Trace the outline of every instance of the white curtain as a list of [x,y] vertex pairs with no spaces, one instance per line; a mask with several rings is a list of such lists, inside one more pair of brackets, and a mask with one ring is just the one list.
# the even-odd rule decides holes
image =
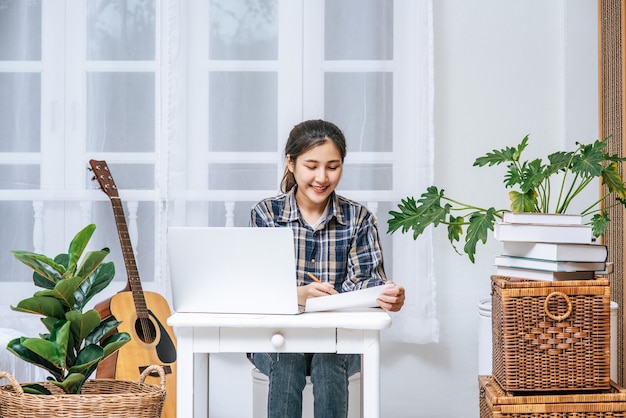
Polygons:
[[349,153],[339,193],[366,204],[378,216],[388,276],[407,288],[408,300],[384,338],[415,343],[438,342],[438,327],[430,237],[426,235],[416,242],[409,236],[386,234],[388,214],[404,196],[413,195],[431,184],[433,159],[432,0],[184,0],[66,1],[66,8],[40,0],[0,0],[0,145],[0,216],[7,221],[0,225],[0,262],[5,273],[0,279],[0,308],[9,313],[7,305],[33,293],[30,272],[11,257],[10,249],[34,250],[52,256],[65,251],[72,236],[89,221],[98,225],[93,247],[109,247],[118,272],[112,292],[122,289],[125,278],[124,264],[109,201],[90,180],[86,161],[91,158],[108,161],[125,206],[129,228],[144,288],[170,296],[165,235],[167,225],[246,225],[251,204],[276,193],[283,168],[282,152],[290,127],[307,118],[324,118],[334,121],[346,132]]
[[[436,288],[432,265],[432,248],[429,233],[414,242],[411,236],[386,235],[388,214],[402,197],[413,194],[431,184],[433,160],[432,100],[433,96],[432,5],[430,0],[381,1],[377,0],[280,1],[274,0],[190,2],[168,0],[167,101],[169,108],[166,127],[169,173],[167,201],[175,202],[166,208],[170,225],[246,225],[250,206],[260,199],[276,193],[283,168],[282,151],[290,128],[303,119],[319,117],[334,121],[345,131],[348,143],[348,156],[339,193],[364,203],[378,215],[389,277],[407,287],[407,301],[403,310],[393,316],[393,327],[384,333],[386,339],[414,343],[438,342],[439,333],[435,297]],[[194,39],[193,45],[185,43],[182,39]]]

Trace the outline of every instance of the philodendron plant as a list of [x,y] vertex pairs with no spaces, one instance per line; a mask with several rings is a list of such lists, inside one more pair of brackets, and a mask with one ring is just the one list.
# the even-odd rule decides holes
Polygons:
[[413,230],[414,240],[430,226],[446,225],[449,240],[455,250],[460,254],[455,245],[465,232],[464,250],[471,262],[475,261],[476,246],[478,242],[486,243],[489,230],[493,231],[495,223],[502,218],[504,211],[551,213],[567,213],[571,203],[595,179],[600,178],[605,192],[584,205],[585,209],[579,212],[592,227],[594,236],[603,235],[610,221],[603,203],[611,195],[615,196],[616,205],[626,205],[626,185],[619,171],[619,165],[625,158],[605,152],[606,140],[597,140],[590,144],[577,143],[575,151],[558,151],[547,156],[547,162],[539,158],[530,161],[521,159],[522,153],[528,145],[528,135],[516,146],[493,151],[476,159],[473,165],[482,167],[506,164],[507,170],[504,179],[504,187],[514,189],[508,192],[511,203],[510,208],[503,209],[464,203],[446,196],[443,189],[431,186],[416,200],[412,196],[402,199],[397,211],[390,211],[391,217],[388,221],[388,233],[400,230],[404,233]]
[[[59,254],[53,259],[43,255],[25,251],[13,251],[14,257],[33,270],[33,280],[35,285],[44,289],[10,307],[14,310],[44,316],[40,319],[49,332],[34,338],[20,337],[9,342],[7,349],[22,359],[46,370],[50,373],[49,382],[63,389],[64,393],[73,394],[80,393],[83,384],[96,369],[99,363],[129,341],[130,334],[115,331],[120,322],[111,316],[103,320],[94,309],[83,311],[89,301],[112,282],[115,271],[113,262],[102,262],[109,253],[108,247],[98,251],[84,252],[96,228],[94,224],[90,224],[76,234],[71,242],[67,253]],[[39,394],[50,394],[49,390],[41,384],[22,385],[25,392]]]

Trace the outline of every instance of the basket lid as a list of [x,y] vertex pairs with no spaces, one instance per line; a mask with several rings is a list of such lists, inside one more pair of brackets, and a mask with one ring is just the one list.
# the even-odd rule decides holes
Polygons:
[[496,286],[502,288],[529,288],[552,287],[564,287],[587,286],[609,286],[609,279],[605,277],[598,277],[592,280],[560,281],[545,281],[521,279],[497,275],[492,275],[491,278],[492,286]]

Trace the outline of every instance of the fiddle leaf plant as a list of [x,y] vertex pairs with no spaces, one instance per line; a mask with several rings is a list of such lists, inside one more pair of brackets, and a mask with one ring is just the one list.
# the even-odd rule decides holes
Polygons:
[[435,186],[429,186],[419,199],[409,197],[402,199],[395,210],[389,211],[388,233],[413,231],[413,238],[417,239],[429,226],[446,225],[450,243],[457,253],[462,254],[456,247],[465,233],[463,252],[474,262],[478,242],[486,243],[489,233],[505,211],[549,213],[567,213],[573,200],[595,179],[600,178],[603,192],[598,198],[588,203],[580,213],[591,227],[595,237],[603,235],[610,221],[606,210],[610,207],[602,205],[611,194],[616,201],[612,205],[626,205],[626,185],[619,171],[619,165],[625,158],[605,152],[606,140],[597,140],[590,144],[576,143],[577,147],[574,151],[558,151],[547,156],[547,162],[541,159],[523,160],[522,155],[528,144],[528,134],[517,146],[494,150],[476,159],[472,166],[495,166],[504,164],[508,167],[503,180],[506,189],[513,189],[507,193],[511,202],[509,209],[499,209],[463,203],[444,194],[444,190]]
[[[32,296],[21,301],[10,309],[42,316],[41,320],[48,332],[34,338],[20,337],[8,342],[7,349],[23,360],[46,370],[52,375],[47,380],[69,394],[78,394],[86,380],[96,369],[100,362],[130,341],[130,334],[115,331],[120,323],[112,316],[102,319],[95,309],[84,310],[87,304],[93,297],[108,286],[115,276],[114,263],[103,261],[110,252],[108,248],[86,252],[86,248],[96,228],[94,224],[89,224],[75,235],[69,246],[68,252],[60,254],[53,259],[40,254],[24,251],[12,251],[15,258],[33,270],[33,283],[42,289]],[[24,392],[38,394],[51,394],[45,386],[36,383],[23,385]]]

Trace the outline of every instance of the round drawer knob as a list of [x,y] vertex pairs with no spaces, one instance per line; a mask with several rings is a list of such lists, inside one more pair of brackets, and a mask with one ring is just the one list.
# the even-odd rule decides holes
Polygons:
[[277,348],[282,346],[283,344],[284,346],[285,339],[283,335],[279,333],[275,333],[271,338],[271,342],[273,346]]

